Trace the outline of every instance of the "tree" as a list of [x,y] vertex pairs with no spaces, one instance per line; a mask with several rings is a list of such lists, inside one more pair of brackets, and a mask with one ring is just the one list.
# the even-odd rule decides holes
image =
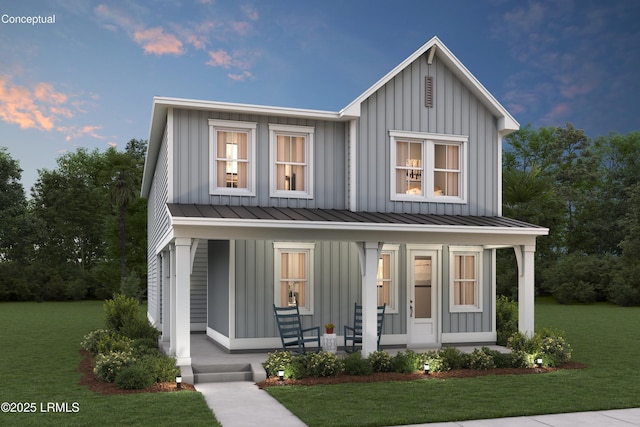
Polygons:
[[27,226],[27,205],[24,190],[20,181],[22,170],[19,166],[19,163],[15,160],[7,153],[6,148],[0,148],[0,261],[13,260],[22,258],[25,254],[26,248],[24,244],[25,230]]

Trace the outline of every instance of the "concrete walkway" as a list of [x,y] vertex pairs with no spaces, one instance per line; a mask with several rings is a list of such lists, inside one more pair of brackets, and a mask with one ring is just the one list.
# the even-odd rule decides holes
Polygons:
[[[266,392],[260,389],[252,382],[227,382],[225,383],[212,383],[196,384],[196,389],[201,392],[220,423],[225,427],[248,427],[252,426],[269,427],[298,427],[306,425]],[[579,427],[623,427],[640,426],[640,408],[628,409],[531,416],[425,424],[412,426],[445,427]]]

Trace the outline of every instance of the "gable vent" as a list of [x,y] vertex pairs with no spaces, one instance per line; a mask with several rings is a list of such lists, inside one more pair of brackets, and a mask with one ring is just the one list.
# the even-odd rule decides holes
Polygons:
[[433,106],[433,77],[429,76],[428,76],[426,77],[425,78],[425,107],[430,108],[434,107]]

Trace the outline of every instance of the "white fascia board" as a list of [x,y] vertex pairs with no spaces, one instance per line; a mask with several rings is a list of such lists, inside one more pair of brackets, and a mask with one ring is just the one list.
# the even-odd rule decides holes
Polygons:
[[549,231],[547,228],[523,228],[509,227],[465,226],[424,225],[402,224],[386,224],[351,222],[311,221],[256,220],[248,219],[218,218],[214,219],[208,218],[195,218],[173,217],[172,226],[214,226],[263,229],[267,228],[301,230],[321,230],[368,231],[411,232],[478,234],[524,235],[535,236],[547,235]]

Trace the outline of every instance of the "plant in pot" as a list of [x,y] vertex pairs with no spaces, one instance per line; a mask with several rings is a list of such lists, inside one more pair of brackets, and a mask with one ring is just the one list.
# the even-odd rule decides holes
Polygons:
[[327,334],[333,334],[334,332],[335,325],[332,323],[329,323],[325,324],[325,329]]

